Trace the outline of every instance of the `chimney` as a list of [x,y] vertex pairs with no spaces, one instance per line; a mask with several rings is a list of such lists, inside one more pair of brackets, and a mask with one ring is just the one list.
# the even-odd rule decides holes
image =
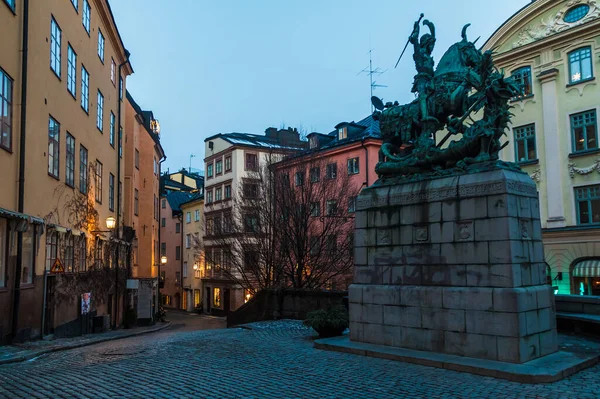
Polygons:
[[270,127],[265,130],[265,132],[267,137],[273,137],[271,138],[277,137],[278,128]]

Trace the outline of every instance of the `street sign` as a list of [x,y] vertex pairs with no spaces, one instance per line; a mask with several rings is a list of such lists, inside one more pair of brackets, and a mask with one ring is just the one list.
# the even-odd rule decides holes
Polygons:
[[59,258],[56,258],[50,270],[50,273],[64,273],[65,271],[64,267],[62,263]]

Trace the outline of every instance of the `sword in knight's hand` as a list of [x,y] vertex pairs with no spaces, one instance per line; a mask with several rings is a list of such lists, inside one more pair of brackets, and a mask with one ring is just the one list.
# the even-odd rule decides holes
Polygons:
[[[410,42],[410,35],[409,38],[406,43],[402,52],[394,68],[396,68],[404,54]],[[424,16],[423,12],[422,14],[421,12],[419,20],[418,19],[417,24],[419,24],[423,18]]]

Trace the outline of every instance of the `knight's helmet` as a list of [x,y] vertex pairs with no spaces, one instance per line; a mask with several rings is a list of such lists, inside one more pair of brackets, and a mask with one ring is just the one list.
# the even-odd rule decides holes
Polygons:
[[435,34],[435,29],[434,25],[427,19],[423,21],[423,25],[428,27],[431,33],[427,33],[423,35],[420,39],[420,43],[421,47],[428,48],[430,52],[431,51],[432,51],[436,41]]

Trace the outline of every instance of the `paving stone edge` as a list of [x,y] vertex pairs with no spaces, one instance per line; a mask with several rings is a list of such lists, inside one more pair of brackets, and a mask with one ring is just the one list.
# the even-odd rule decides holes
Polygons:
[[22,356],[17,356],[5,359],[0,359],[0,365],[21,362],[32,359],[41,355],[49,353],[73,349],[94,345],[100,343],[122,339],[157,332],[167,328],[171,326],[171,322],[164,323],[165,324],[153,329],[126,334],[114,337],[101,338],[97,340],[79,343],[71,345],[59,346],[47,349],[33,351],[29,354]]

